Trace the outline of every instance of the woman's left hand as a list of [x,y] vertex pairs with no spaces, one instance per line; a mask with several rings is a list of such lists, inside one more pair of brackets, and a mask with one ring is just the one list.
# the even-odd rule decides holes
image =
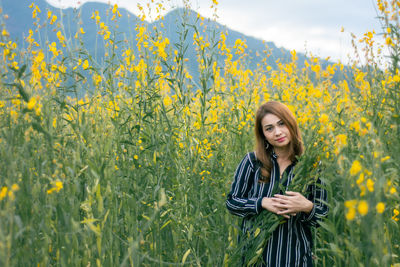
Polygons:
[[281,209],[281,210],[278,214],[282,215],[284,214],[295,215],[300,212],[304,212],[307,213],[311,212],[311,211],[313,207],[313,203],[298,192],[288,191],[286,191],[286,195],[275,194],[272,199],[274,199],[276,204],[274,205]]

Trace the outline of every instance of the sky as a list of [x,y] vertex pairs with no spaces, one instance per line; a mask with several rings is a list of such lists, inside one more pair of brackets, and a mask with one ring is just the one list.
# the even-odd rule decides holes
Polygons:
[[[381,32],[379,21],[376,17],[376,6],[374,0],[252,0],[219,0],[216,13],[218,22],[229,28],[260,39],[274,42],[276,46],[325,58],[330,57],[331,60],[348,64],[349,56],[353,58],[354,50],[351,44],[351,33],[355,34],[357,40],[362,38],[364,33],[374,30],[377,34]],[[143,6],[152,0],[100,0],[96,2],[116,4],[121,8],[125,8],[136,15],[139,15],[138,2]],[[213,17],[214,11],[210,8],[213,0],[189,0],[191,8],[205,17]],[[46,0],[52,5],[63,8],[70,7],[76,7],[91,0]],[[166,8],[165,13],[178,6],[183,6],[183,0],[161,0]]]

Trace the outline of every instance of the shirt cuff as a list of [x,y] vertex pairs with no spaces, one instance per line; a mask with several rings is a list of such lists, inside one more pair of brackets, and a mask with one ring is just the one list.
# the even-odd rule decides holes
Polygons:
[[256,214],[259,214],[262,210],[262,199],[264,198],[259,198],[256,203]]
[[307,222],[305,221],[309,221],[314,217],[315,211],[315,205],[313,205],[312,209],[309,214],[303,213],[303,215],[304,219],[301,221]]

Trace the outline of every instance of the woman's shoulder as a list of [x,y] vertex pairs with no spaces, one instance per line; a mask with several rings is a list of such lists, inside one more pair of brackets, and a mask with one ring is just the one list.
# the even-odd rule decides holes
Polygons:
[[246,154],[243,159],[242,161],[249,164],[251,168],[251,169],[255,170],[257,167],[258,166],[256,154],[254,151],[253,151],[246,153]]

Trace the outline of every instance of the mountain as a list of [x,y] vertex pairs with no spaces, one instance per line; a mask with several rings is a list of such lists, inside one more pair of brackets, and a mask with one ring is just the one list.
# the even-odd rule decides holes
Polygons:
[[[97,11],[103,21],[110,12],[110,6],[104,3],[92,2],[85,3],[77,9],[73,8],[59,9],[52,6],[44,0],[36,0],[35,3],[41,11],[38,15],[40,19],[40,24],[47,20],[47,11],[50,11],[58,17],[57,21],[62,23],[66,33],[67,42],[77,42],[73,37],[78,29],[78,26],[83,28],[86,32],[83,36],[83,41],[88,52],[91,55],[99,62],[103,62],[104,48],[102,42],[96,41],[97,36],[97,27],[94,20],[91,19],[93,12]],[[163,20],[158,20],[151,23],[145,22],[141,22],[139,18],[122,7],[119,11],[122,16],[119,20],[118,24],[119,40],[126,38],[136,47],[135,34],[135,27],[137,23],[146,23],[151,30],[155,26],[163,31],[163,36],[168,37],[170,44],[174,44],[179,43],[179,34],[181,22],[185,11],[187,15],[186,18],[189,24],[194,23],[198,18],[198,14],[191,10],[188,12],[181,8],[176,9],[171,11],[165,15]],[[271,49],[271,53],[266,62],[274,69],[278,60],[283,63],[289,62],[291,59],[290,51],[282,48],[277,48],[273,42],[264,42],[261,40],[230,29],[212,20],[205,19],[204,24],[207,28],[209,34],[213,33],[217,35],[222,31],[227,33],[226,44],[232,47],[237,39],[246,40],[247,49],[245,53],[249,54],[249,59],[247,63],[250,69],[255,69],[265,56],[266,45]],[[33,29],[35,21],[32,17],[32,10],[29,6],[33,0],[20,0],[16,1],[0,0],[3,11],[8,17],[5,21],[6,27],[10,34],[12,39],[16,40],[20,44],[23,39],[29,35],[29,28]],[[185,56],[189,59],[188,64],[189,71],[197,80],[198,66],[195,49],[192,38],[194,32],[193,27],[189,27],[188,30],[186,43],[187,49]],[[40,39],[37,34],[35,39],[39,39],[43,48],[47,44],[57,40],[55,27],[43,27],[40,32]],[[304,54],[298,53],[298,64],[301,68],[306,58]],[[219,67],[223,67],[223,57],[218,62]],[[164,27],[159,27],[162,22]],[[80,21],[80,26],[76,23]]]

